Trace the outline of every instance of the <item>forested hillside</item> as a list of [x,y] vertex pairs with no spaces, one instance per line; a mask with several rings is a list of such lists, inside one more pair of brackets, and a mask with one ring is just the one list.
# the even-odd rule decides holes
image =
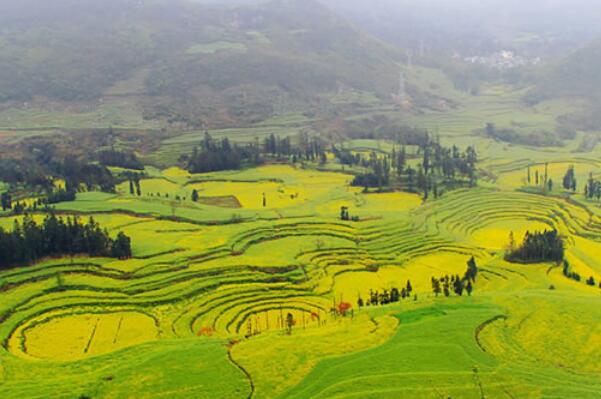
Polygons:
[[232,7],[199,4],[186,1],[149,1],[109,0],[104,2],[61,0],[56,1],[26,0],[18,3],[2,1],[0,44],[0,103],[9,104],[28,102],[87,102],[91,106],[109,96],[130,96],[143,108],[145,118],[187,124],[195,127],[260,121],[282,111],[307,109],[341,90],[352,89],[370,92],[382,97],[388,96],[398,87],[398,68],[395,62],[403,58],[403,53],[384,44],[357,29],[316,2],[309,7],[306,1],[272,1],[259,5]]

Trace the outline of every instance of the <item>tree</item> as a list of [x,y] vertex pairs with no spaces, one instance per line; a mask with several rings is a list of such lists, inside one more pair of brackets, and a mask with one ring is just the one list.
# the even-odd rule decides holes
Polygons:
[[552,192],[553,190],[553,180],[551,179],[549,179],[547,184],[547,188],[549,192]]
[[402,174],[406,164],[406,150],[404,145],[399,152],[397,156],[396,166],[397,172],[397,177],[400,177]]
[[466,287],[465,286],[466,291],[468,294],[468,296],[471,296],[473,289],[472,282],[470,281],[468,281]]
[[433,276],[431,280],[432,286],[432,290],[436,297],[438,297],[441,292],[440,280],[434,277]]
[[295,321],[293,316],[292,313],[288,313],[286,317],[286,327],[288,335],[291,335],[292,331],[292,327],[295,325]]
[[430,167],[430,151],[427,147],[424,151],[423,158],[423,162],[422,164],[424,172],[427,175],[429,173]]
[[12,209],[12,200],[11,195],[7,192],[3,192],[0,199],[0,200],[3,212],[4,211]]
[[573,186],[573,182],[575,179],[575,175],[574,166],[570,165],[563,178],[562,184],[564,189],[567,190],[571,190]]
[[595,286],[595,280],[593,276],[590,276],[589,279],[586,280],[586,284],[590,286]]
[[453,282],[453,289],[456,294],[460,296],[462,296],[462,295],[464,288],[463,284],[463,280],[458,277],[460,276],[455,276],[455,278]]
[[464,279],[470,281],[475,281],[478,271],[477,265],[474,257],[473,256],[468,260],[467,265],[467,269],[464,276]]
[[585,196],[588,198],[593,198],[598,190],[598,188],[599,184],[594,180],[592,172],[591,174],[590,172],[588,181],[586,186],[585,187]]
[[191,196],[192,201],[194,202],[198,202],[199,198],[199,194],[197,190],[195,189],[193,189]]
[[543,187],[546,191],[547,188],[548,182],[548,164],[546,161],[545,165],[544,174]]
[[131,245],[131,239],[122,232],[120,232],[117,237],[117,239],[113,242],[111,250],[112,256],[118,259],[123,260],[131,258],[132,254]]
[[495,124],[489,122],[489,123],[486,124],[485,131],[487,136],[490,137],[495,137],[496,135],[496,128]]
[[340,216],[341,220],[346,221],[350,220],[349,219],[349,214],[348,207],[344,206],[342,206],[340,212]]

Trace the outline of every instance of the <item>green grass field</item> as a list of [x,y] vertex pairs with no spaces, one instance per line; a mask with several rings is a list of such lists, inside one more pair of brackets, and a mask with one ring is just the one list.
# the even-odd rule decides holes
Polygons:
[[[426,204],[415,194],[365,194],[348,186],[349,175],[273,165],[247,170],[193,176],[179,169],[152,170],[151,177],[141,181],[142,197],[129,195],[127,184],[119,187],[117,194],[80,193],[76,201],[56,206],[62,214],[92,215],[113,234],[120,230],[133,237],[134,259],[123,261],[91,258],[50,259],[33,266],[0,273],[0,336],[2,340],[0,386],[3,397],[130,397],[133,391],[137,397],[309,398],[356,397],[548,398],[559,397],[597,398],[601,393],[601,299],[598,288],[566,279],[553,265],[512,265],[501,257],[511,230],[520,236],[527,229],[554,227],[568,238],[567,256],[578,273],[601,280],[601,262],[594,254],[601,250],[601,216],[597,204],[517,191],[522,185],[513,167],[497,167],[498,181],[483,182],[480,188],[454,191]],[[469,255],[476,258],[481,270],[472,297],[435,298],[430,289],[430,277],[463,272]],[[384,307],[355,307],[358,296],[366,297],[370,290],[401,286],[410,278],[417,297]],[[329,313],[333,300],[353,303],[353,317],[337,317]],[[339,208],[344,205],[361,218],[359,222],[339,221]],[[291,335],[284,333],[283,314],[292,313],[296,323]],[[193,187],[207,201],[195,203],[188,198]],[[237,208],[209,199],[236,198]],[[387,150],[387,143],[352,142],[356,146],[378,145]],[[3,217],[0,226],[10,229],[13,217]],[[583,159],[577,168],[598,167]],[[554,178],[562,171],[563,164],[551,169]],[[262,207],[262,192],[267,196],[267,205]]]
[[[433,201],[408,193],[369,194],[348,185],[352,177],[332,162],[326,171],[283,165],[267,165],[251,169],[194,175],[182,169],[149,167],[141,184],[142,196],[130,195],[128,182],[117,186],[117,193],[79,192],[76,200],[55,205],[60,215],[92,216],[114,236],[121,230],[133,238],[133,259],[125,260],[80,257],[43,260],[39,264],[0,272],[0,397],[13,398],[407,398],[597,398],[601,396],[601,289],[565,278],[560,267],[552,264],[518,265],[503,260],[511,232],[519,241],[527,230],[557,229],[566,239],[566,257],[577,273],[601,282],[601,205],[561,189],[562,176],[572,164],[581,186],[590,172],[599,177],[601,151],[577,152],[581,134],[561,147],[535,148],[511,145],[472,134],[490,120],[503,127],[518,124],[526,130],[553,129],[556,117],[572,105],[550,102],[531,109],[520,104],[520,94],[505,87],[488,87],[478,97],[457,92],[443,75],[424,68],[413,70],[412,80],[458,102],[458,108],[411,115],[410,123],[437,130],[444,144],[475,145],[479,153],[481,176],[478,188],[454,190]],[[311,122],[305,115],[283,114],[259,126],[210,132],[214,136],[246,142],[272,134],[295,136]],[[477,260],[479,272],[472,297],[435,297],[431,289],[431,276],[462,274],[471,255]],[[200,130],[168,139],[149,158],[155,165],[168,164],[203,138]],[[357,298],[367,298],[370,291],[403,286],[410,278],[416,295],[393,305],[357,307]],[[343,146],[353,151],[389,153],[393,143],[376,140],[347,140]],[[555,189],[546,193],[527,181],[527,168],[544,174],[545,164]],[[340,317],[329,311],[343,301],[353,304],[352,316]],[[368,92],[339,97],[340,102],[373,102]],[[42,113],[22,126],[42,126],[55,122]],[[360,220],[356,222],[339,220],[342,205]],[[289,312],[296,322],[290,335],[285,332],[284,319]],[[15,216],[2,216],[0,228],[12,229]],[[65,119],[70,124],[89,123],[89,114],[83,120]],[[199,48],[193,52],[219,51],[221,47]],[[198,190],[199,202],[191,201],[192,190]]]

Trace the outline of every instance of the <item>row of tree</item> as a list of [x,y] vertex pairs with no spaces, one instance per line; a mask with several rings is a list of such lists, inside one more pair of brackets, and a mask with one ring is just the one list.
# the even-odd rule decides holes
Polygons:
[[99,256],[126,259],[132,257],[131,239],[121,231],[114,240],[92,217],[87,223],[83,223],[77,218],[66,218],[58,217],[53,213],[49,213],[40,225],[28,214],[24,216],[22,222],[15,218],[12,231],[6,231],[0,227],[0,267],[5,268],[30,264],[44,257],[86,254],[90,256]]
[[[553,180],[549,177],[548,170],[548,163],[545,163],[544,170],[542,174],[539,170],[535,170],[533,174],[529,165],[527,171],[527,181],[528,185],[532,185],[534,183],[535,186],[540,188],[543,192],[551,191],[553,190],[554,184]],[[563,185],[570,184],[575,184],[575,180],[568,180],[564,177]]]
[[[582,281],[582,278],[580,274],[574,271],[573,270],[570,264],[567,260],[564,260],[563,264],[563,268],[562,272],[564,276],[570,279],[574,280],[578,282]],[[591,286],[595,286],[596,284],[595,277],[591,276],[585,281],[587,285]],[[601,287],[601,280],[598,285],[600,289]]]
[[445,297],[449,297],[452,291],[458,296],[462,296],[464,291],[469,295],[471,295],[473,288],[472,282],[469,280],[464,280],[458,275],[450,276],[446,275],[439,278],[431,277],[432,290],[434,294],[438,297],[442,292]]
[[405,286],[399,290],[398,288],[394,287],[389,290],[385,289],[381,292],[377,290],[370,290],[369,297],[366,301],[360,296],[358,297],[357,304],[360,309],[364,306],[370,306],[385,305],[398,302],[403,299],[408,298],[412,295],[413,289],[411,282],[408,280]]

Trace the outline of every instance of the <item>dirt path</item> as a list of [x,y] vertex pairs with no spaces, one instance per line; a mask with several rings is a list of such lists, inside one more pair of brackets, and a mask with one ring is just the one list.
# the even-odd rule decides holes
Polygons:
[[250,374],[247,370],[233,359],[230,349],[228,349],[227,353],[229,361],[244,374],[249,383],[250,387],[250,391],[247,397],[247,399],[252,399],[252,396],[253,398],[255,392],[255,388],[254,383]]
[[498,320],[507,320],[509,316],[505,315],[498,315],[482,323],[478,326],[476,328],[474,332],[474,336],[477,344],[483,352],[487,352],[483,345],[481,344],[480,339],[480,334],[484,329],[486,327],[494,322]]

